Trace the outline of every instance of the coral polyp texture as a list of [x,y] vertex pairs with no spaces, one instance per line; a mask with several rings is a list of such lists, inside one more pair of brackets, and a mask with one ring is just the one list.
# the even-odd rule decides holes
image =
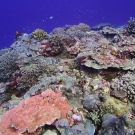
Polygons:
[[58,135],[92,135],[96,134],[103,135],[118,135],[135,134],[135,52],[135,18],[130,18],[126,25],[121,27],[116,28],[110,24],[100,24],[94,27],[91,27],[83,23],[76,25],[66,25],[62,27],[55,28],[52,32],[48,33],[41,29],[37,29],[30,34],[24,33],[20,33],[16,34],[15,40],[9,48],[0,50],[0,135],[47,135],[51,134]]
[[22,100],[19,104],[18,106],[17,106],[5,113],[1,116],[0,129],[0,133],[7,132],[9,131],[7,130],[12,130],[13,127],[14,131],[16,129],[19,133],[23,133],[27,131],[29,132],[27,133],[32,133],[36,131],[36,129],[45,125],[45,124],[50,125],[56,120],[62,118],[62,119],[66,119],[69,121],[69,125],[72,125],[72,120],[69,118],[67,116],[68,110],[69,112],[72,108],[69,106],[64,97],[61,97],[61,93],[60,91],[54,92],[51,90],[47,90],[43,92],[42,91],[41,95],[37,95],[30,98],[25,99],[27,100]]
[[[121,77],[113,79],[111,83],[112,92],[115,91],[119,91],[117,92],[121,91],[121,96],[122,94],[122,92],[126,94],[124,94],[125,96],[126,97],[127,97],[129,101],[133,102],[134,104],[135,102],[135,74],[130,72],[129,72],[126,74],[121,76]],[[117,97],[117,94],[114,95]]]
[[40,29],[36,29],[33,33],[32,31],[32,35],[35,39],[40,41],[44,39],[48,39],[48,35],[47,34],[44,30]]

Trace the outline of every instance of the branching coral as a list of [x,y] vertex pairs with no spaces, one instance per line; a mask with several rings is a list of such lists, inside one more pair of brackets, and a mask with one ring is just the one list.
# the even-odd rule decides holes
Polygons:
[[37,64],[33,64],[23,67],[21,67],[20,72],[21,72],[21,76],[17,77],[17,89],[19,90],[28,89],[34,85],[38,82],[38,78],[39,76],[44,74],[47,73],[46,65],[39,63]]
[[[127,97],[129,101],[135,103],[135,77],[134,73],[128,72],[128,73],[118,78],[113,79],[111,83],[111,86],[112,90],[117,91],[122,91],[125,96],[126,97]],[[115,95],[116,97],[120,95]]]
[[102,118],[104,114],[113,113],[114,112],[111,105],[106,106],[102,105],[100,107],[99,106],[97,110],[94,110],[90,111],[88,115],[86,116],[91,119],[95,126],[96,125],[100,125],[102,121]]
[[128,33],[135,33],[135,19],[131,17],[127,24],[126,29]]
[[32,31],[32,35],[35,39],[40,41],[44,39],[48,39],[48,36],[46,32],[41,29],[36,29],[33,33]]
[[0,53],[1,53],[0,60],[0,81],[3,81],[9,78],[14,71],[15,73],[16,68],[17,69],[16,65],[15,61],[16,62],[18,58],[18,54],[16,50],[7,49],[9,50],[7,50],[6,48],[5,50],[1,50]]
[[38,83],[39,79],[39,77],[44,75],[48,76],[55,75],[56,73],[56,65],[57,67],[56,63],[59,61],[55,58],[55,59],[50,57],[44,58],[43,59],[43,55],[42,57],[36,57],[33,61],[31,58],[31,60],[27,62],[25,60],[25,63],[21,64],[19,70],[18,70],[12,74],[12,76],[8,81],[6,84],[7,84],[7,90],[13,90],[20,95],[21,94],[27,91],[28,91],[29,88]]

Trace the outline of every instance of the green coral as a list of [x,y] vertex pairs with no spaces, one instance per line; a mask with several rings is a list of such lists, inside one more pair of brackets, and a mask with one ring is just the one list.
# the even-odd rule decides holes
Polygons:
[[94,125],[100,125],[102,117],[103,117],[103,115],[108,113],[112,114],[114,112],[111,105],[106,106],[102,105],[97,109],[99,110],[94,110],[87,115],[87,117],[91,119]]
[[66,58],[71,59],[73,58],[73,55],[67,52],[65,55]]
[[111,105],[113,110],[114,111],[116,115],[120,116],[126,114],[128,110],[128,107],[126,102],[120,100],[113,97],[107,97],[104,103],[104,107],[105,106]]
[[48,39],[48,35],[47,34],[44,30],[40,29],[36,29],[33,33],[32,31],[32,36],[37,40],[42,41],[44,39]]

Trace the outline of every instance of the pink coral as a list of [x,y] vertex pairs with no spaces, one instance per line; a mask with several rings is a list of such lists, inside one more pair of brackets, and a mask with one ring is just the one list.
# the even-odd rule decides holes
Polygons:
[[11,134],[13,134],[17,135],[19,131],[19,133],[23,133],[27,131],[29,132],[27,133],[34,133],[38,127],[41,127],[45,125],[46,124],[50,125],[54,123],[55,120],[60,118],[68,120],[70,125],[72,125],[72,119],[68,118],[67,117],[67,113],[72,109],[68,104],[65,98],[63,97],[61,97],[61,91],[57,90],[59,91],[55,92],[51,90],[47,90],[45,91],[39,95],[34,96],[25,100],[22,100],[19,105],[8,111],[1,116],[0,127],[0,134],[3,133],[5,135],[9,132],[15,132]]
[[78,122],[82,121],[82,117],[81,114],[73,114],[72,117],[75,123]]

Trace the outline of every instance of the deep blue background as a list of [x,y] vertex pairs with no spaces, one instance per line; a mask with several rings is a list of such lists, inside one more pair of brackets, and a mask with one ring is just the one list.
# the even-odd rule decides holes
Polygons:
[[30,33],[37,28],[39,28],[43,29],[49,33],[51,31],[55,28],[57,27],[61,27],[67,24],[71,25],[76,24],[78,24],[82,22],[92,26],[96,25],[100,23],[110,23],[113,25],[118,26],[126,24],[129,19],[129,17],[135,17],[135,0],[1,0],[0,3],[0,49],[2,48],[9,47],[12,43],[14,40],[15,33],[17,30],[21,32]]

